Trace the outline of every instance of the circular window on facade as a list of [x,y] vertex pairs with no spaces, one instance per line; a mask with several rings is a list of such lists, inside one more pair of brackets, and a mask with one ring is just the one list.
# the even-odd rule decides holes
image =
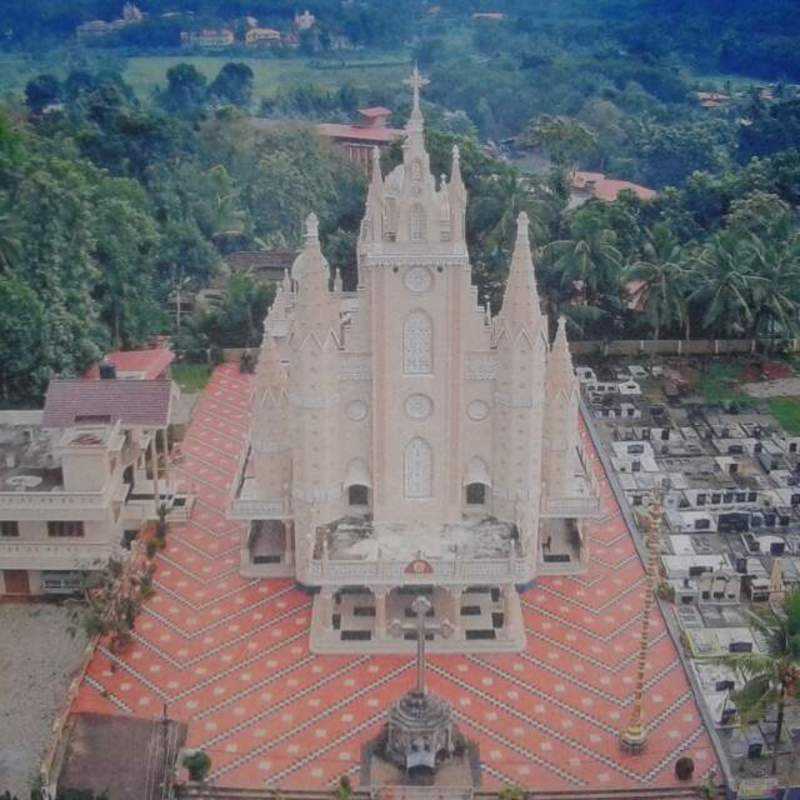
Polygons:
[[431,289],[433,282],[433,277],[430,271],[424,267],[412,267],[405,274],[404,282],[408,290],[417,293],[424,293]]
[[350,420],[359,421],[365,419],[368,413],[368,408],[366,403],[361,400],[354,400],[347,406],[346,415]]
[[408,397],[405,402],[405,411],[408,417],[415,420],[422,420],[426,419],[431,415],[433,408],[433,402],[428,396],[421,394],[413,394]]
[[474,400],[467,406],[467,414],[470,419],[474,421],[480,421],[484,420],[488,417],[490,409],[487,403],[481,400]]

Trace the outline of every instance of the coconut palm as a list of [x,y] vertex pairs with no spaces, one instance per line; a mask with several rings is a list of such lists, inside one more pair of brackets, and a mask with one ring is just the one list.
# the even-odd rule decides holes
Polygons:
[[743,687],[732,696],[743,724],[752,724],[761,720],[773,708],[777,709],[776,728],[771,770],[774,775],[777,770],[778,751],[783,730],[786,702],[798,696],[800,689],[800,591],[795,591],[786,597],[781,612],[767,611],[753,617],[753,624],[762,634],[768,645],[768,653],[745,653],[720,659],[724,663],[733,668],[743,682]]
[[798,312],[800,308],[800,239],[796,238],[787,242],[771,239],[765,240],[753,234],[748,245],[747,250],[754,275],[752,286],[753,306],[755,310],[752,328],[752,335],[781,333],[788,336],[794,336],[798,329]]
[[752,289],[754,276],[744,240],[728,231],[714,235],[706,245],[692,253],[689,261],[692,283],[695,287],[689,297],[689,302],[704,308],[703,323],[706,328],[723,334],[740,335],[751,329],[754,319]]
[[687,340],[689,336],[689,317],[687,304],[689,275],[685,251],[667,226],[660,224],[646,231],[642,258],[632,263],[624,273],[626,284],[636,284],[632,292],[633,298],[642,305],[654,334],[653,338],[658,339],[663,328],[676,324],[685,324]]
[[542,250],[560,277],[561,287],[572,294],[578,287],[588,305],[597,305],[601,298],[618,297],[622,270],[622,255],[617,246],[617,237],[614,231],[604,227],[590,215],[585,215],[575,221],[571,230],[572,238],[554,241]]

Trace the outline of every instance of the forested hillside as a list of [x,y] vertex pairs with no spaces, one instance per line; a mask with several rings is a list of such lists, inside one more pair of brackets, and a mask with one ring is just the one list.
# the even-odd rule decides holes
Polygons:
[[[373,73],[357,63],[393,46],[394,60],[417,61],[430,79],[423,104],[435,175],[448,171],[452,144],[459,143],[469,195],[468,228],[470,251],[481,299],[499,308],[517,213],[528,210],[538,251],[537,270],[549,314],[569,316],[572,337],[797,336],[800,305],[800,151],[800,93],[792,83],[796,54],[781,48],[799,32],[788,1],[681,2],[558,0],[443,1],[435,14],[421,2],[308,2],[322,29],[346,35],[364,51],[326,52],[324,36],[291,78],[259,87],[251,66],[285,65],[286,54],[264,53],[256,57],[176,58],[149,88],[127,83],[127,58],[148,59],[133,41],[78,47],[68,38],[81,20],[116,17],[121,4],[104,0],[64,3],[34,0],[4,18],[6,55],[38,65],[32,77],[0,103],[0,405],[36,403],[52,374],[79,374],[107,348],[140,346],[155,334],[171,334],[182,358],[206,359],[210,347],[255,345],[273,289],[241,277],[229,281],[219,308],[185,317],[179,331],[168,308],[170,296],[189,295],[217,280],[227,251],[298,246],[302,218],[312,209],[321,217],[324,252],[354,289],[355,241],[363,203],[364,176],[298,121],[350,121],[358,107],[383,104],[393,110],[393,125],[403,125],[410,106],[399,72]],[[161,13],[192,10],[197,24],[237,21],[246,13],[291,24],[295,3],[141,1],[149,17],[141,30],[172,30],[178,23]],[[615,203],[572,203],[570,183],[574,168],[598,170],[658,189],[658,199],[646,203],[625,192]],[[542,159],[537,174],[523,174],[504,158],[506,140]],[[714,88],[724,100],[711,109],[697,103],[699,88]],[[277,127],[256,133],[250,115],[270,116]],[[329,64],[358,75],[358,80],[330,81]],[[473,11],[506,13],[504,20],[472,21]],[[397,147],[383,157],[386,170],[401,156]],[[143,52],[162,46],[156,33]],[[774,81],[769,87],[749,85],[761,77]]]

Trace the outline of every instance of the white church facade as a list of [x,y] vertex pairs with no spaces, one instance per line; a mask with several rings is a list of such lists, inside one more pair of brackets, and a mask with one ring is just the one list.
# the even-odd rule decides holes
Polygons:
[[495,317],[478,305],[465,238],[466,193],[455,148],[449,180],[431,175],[419,102],[422,80],[415,70],[413,110],[406,129],[402,163],[383,178],[376,152],[358,247],[358,289],[346,294],[321,253],[315,216],[307,218],[305,245],[266,319],[253,396],[251,440],[234,488],[230,515],[248,523],[242,543],[242,574],[253,577],[290,576],[314,594],[311,648],[318,652],[402,652],[413,647],[397,622],[408,616],[415,595],[426,594],[443,629],[430,644],[431,650],[478,651],[515,650],[525,644],[519,593],[539,575],[584,570],[588,557],[582,522],[598,512],[598,493],[581,446],[579,393],[562,319],[551,344],[547,319],[541,312],[525,215],[521,213],[502,309]]

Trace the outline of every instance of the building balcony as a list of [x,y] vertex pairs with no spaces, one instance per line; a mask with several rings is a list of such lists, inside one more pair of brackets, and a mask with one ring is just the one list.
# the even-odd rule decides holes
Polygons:
[[40,492],[27,490],[16,492],[0,492],[0,517],[5,519],[26,520],[103,520],[107,516],[111,499],[106,492],[76,492],[54,491]]
[[120,555],[119,548],[116,544],[104,542],[49,541],[0,541],[0,569],[17,570],[30,570],[81,571],[102,569],[110,557]]
[[313,585],[339,586],[349,584],[361,584],[394,586],[405,585],[427,585],[433,583],[437,585],[461,584],[474,585],[513,583],[526,583],[534,578],[533,559],[512,555],[508,558],[494,559],[419,559],[417,563],[426,565],[424,571],[414,572],[407,561],[349,560],[311,559],[305,577],[306,582]]

